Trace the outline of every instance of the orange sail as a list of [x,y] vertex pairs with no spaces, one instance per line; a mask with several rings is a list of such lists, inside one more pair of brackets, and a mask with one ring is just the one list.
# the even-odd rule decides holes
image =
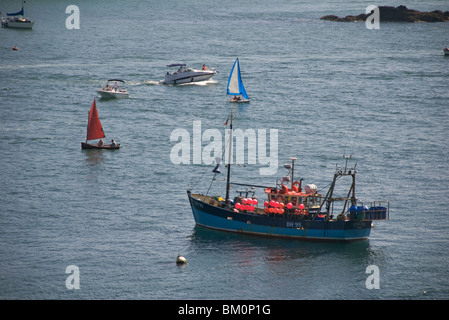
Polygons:
[[94,99],[93,103],[89,112],[89,116],[87,130],[87,134],[86,141],[89,140],[104,138],[105,136],[100,120],[98,116],[98,111],[97,111],[95,99]]

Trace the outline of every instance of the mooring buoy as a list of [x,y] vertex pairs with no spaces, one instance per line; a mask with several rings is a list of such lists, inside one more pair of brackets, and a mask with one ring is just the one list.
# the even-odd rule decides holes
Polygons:
[[187,262],[186,258],[180,255],[179,254],[176,260],[176,263],[179,264],[185,264]]

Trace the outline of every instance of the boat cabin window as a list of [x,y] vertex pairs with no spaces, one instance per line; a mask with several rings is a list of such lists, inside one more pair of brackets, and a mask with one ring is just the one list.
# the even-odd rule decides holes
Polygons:
[[306,198],[307,206],[310,207],[317,207],[321,206],[321,197],[319,196],[310,196]]

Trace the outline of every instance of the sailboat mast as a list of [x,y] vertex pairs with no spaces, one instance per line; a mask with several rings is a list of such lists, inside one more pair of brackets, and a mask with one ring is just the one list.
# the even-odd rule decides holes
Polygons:
[[89,110],[88,115],[88,122],[86,130],[86,144],[88,141],[89,130],[91,118],[91,111],[93,110]]
[[231,163],[232,145],[232,141],[233,121],[233,116],[231,111],[231,115],[230,120],[231,120],[230,125],[230,132],[228,158],[227,171],[227,175],[226,192],[225,203],[229,204],[229,200],[230,182],[230,171]]

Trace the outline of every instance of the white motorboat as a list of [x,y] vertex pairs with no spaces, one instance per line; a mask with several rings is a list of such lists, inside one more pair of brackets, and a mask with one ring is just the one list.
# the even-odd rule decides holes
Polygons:
[[1,17],[1,23],[2,27],[9,28],[17,28],[28,29],[32,29],[34,24],[34,21],[23,17],[24,15],[24,11],[23,2],[22,4],[22,8],[20,11],[13,13],[7,13],[7,17]]
[[112,98],[128,98],[129,94],[127,90],[124,86],[125,86],[125,81],[118,79],[111,79],[106,82],[106,85],[101,89],[96,92],[103,98],[109,99]]
[[213,75],[217,73],[216,71],[209,70],[203,65],[202,70],[199,70],[191,68],[183,68],[187,65],[185,64],[174,63],[176,64],[171,64],[166,66],[170,68],[177,67],[179,68],[172,73],[168,72],[166,73],[165,78],[162,82],[164,84],[181,84],[195,82],[204,81],[210,79]]

